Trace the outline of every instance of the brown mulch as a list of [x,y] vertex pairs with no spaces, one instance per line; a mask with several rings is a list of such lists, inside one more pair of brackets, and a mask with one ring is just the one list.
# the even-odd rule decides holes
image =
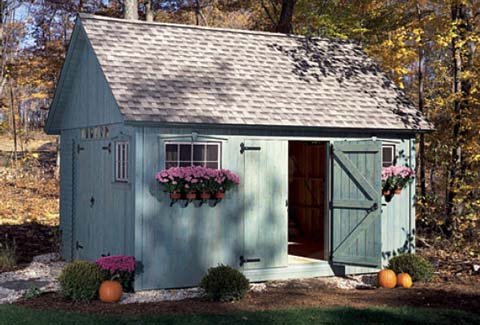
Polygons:
[[107,304],[97,301],[89,303],[75,303],[53,293],[44,295],[30,300],[19,301],[16,305],[39,310],[61,310],[84,313],[123,315],[154,314],[223,314],[241,311],[258,311],[291,308],[318,307],[342,307],[346,306],[360,308],[379,306],[399,307],[403,306],[446,309],[457,309],[473,313],[480,314],[480,288],[476,285],[452,284],[420,284],[410,289],[397,288],[393,289],[347,290],[326,287],[322,285],[315,286],[313,279],[308,288],[295,285],[295,281],[289,282],[293,284],[280,287],[270,288],[265,292],[251,292],[241,301],[233,303],[219,303],[209,302],[202,299],[189,299],[181,301],[121,305],[117,304]]

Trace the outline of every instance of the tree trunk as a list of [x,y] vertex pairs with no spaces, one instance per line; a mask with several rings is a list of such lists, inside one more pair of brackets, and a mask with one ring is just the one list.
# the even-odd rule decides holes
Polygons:
[[[420,43],[418,47],[418,68],[417,72],[418,84],[418,107],[420,112],[424,113],[424,75],[423,71],[424,57],[424,47],[423,40],[420,40]],[[425,139],[424,134],[420,134],[419,151],[419,159],[420,183],[420,192],[421,200],[424,200],[426,196],[426,188],[425,165]],[[421,27],[422,24],[422,20],[420,4],[418,1],[416,5],[417,12],[417,16],[418,22]]]
[[200,0],[195,0],[195,19],[196,25],[200,25],[200,20],[201,18],[204,24],[204,25],[208,25],[207,24],[206,20],[202,13],[201,2]]
[[288,34],[293,33],[293,26],[292,22],[294,10],[295,2],[297,1],[293,0],[282,0],[282,4],[281,11],[276,30],[277,32],[282,33]]
[[138,0],[125,0],[124,7],[124,18],[128,20],[138,20]]
[[[451,159],[449,171],[449,181],[446,206],[447,217],[445,225],[447,229],[447,234],[451,235],[456,227],[456,216],[461,215],[463,208],[463,204],[456,202],[457,192],[458,187],[464,180],[465,171],[467,169],[463,147],[465,144],[465,138],[466,132],[463,127],[463,117],[464,111],[468,109],[470,105],[469,98],[471,94],[471,80],[462,76],[462,72],[471,70],[473,67],[473,55],[472,48],[467,41],[468,33],[473,33],[473,28],[471,24],[472,10],[462,3],[455,2],[451,5],[452,21],[457,27],[456,33],[458,36],[452,38],[453,70],[453,93],[456,95],[454,101],[453,132],[452,136],[454,141],[451,151]],[[460,48],[458,46],[466,46],[468,49]]]
[[152,4],[152,0],[145,0],[145,4],[146,20],[148,22],[153,22],[154,20],[154,14]]
[[14,161],[16,162],[18,157],[17,156],[17,131],[15,113],[14,101],[14,97],[13,88],[11,84],[10,86],[10,90],[11,108],[12,128],[13,132],[14,148],[14,153],[13,158],[14,156]]

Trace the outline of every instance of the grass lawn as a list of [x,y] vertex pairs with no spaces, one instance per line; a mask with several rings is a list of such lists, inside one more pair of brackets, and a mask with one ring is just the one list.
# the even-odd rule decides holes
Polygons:
[[368,308],[364,309],[344,308],[320,308],[294,309],[260,312],[242,312],[226,315],[153,315],[131,316],[109,316],[69,313],[61,311],[38,311],[10,305],[2,305],[0,309],[0,324],[7,324],[133,324],[229,324],[308,324],[325,322],[339,324],[371,323],[410,324],[414,323],[429,324],[480,324],[480,315],[469,314],[464,312],[450,310],[407,308]]

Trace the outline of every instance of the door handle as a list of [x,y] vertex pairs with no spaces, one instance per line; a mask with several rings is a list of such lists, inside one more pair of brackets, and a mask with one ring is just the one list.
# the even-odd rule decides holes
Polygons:
[[94,207],[93,206],[95,203],[95,198],[92,196],[91,195],[90,202],[90,207]]
[[372,212],[378,209],[378,204],[375,202],[371,207],[367,209],[367,214]]
[[83,249],[84,247],[77,241],[76,240],[76,245],[75,246],[77,250],[79,249]]

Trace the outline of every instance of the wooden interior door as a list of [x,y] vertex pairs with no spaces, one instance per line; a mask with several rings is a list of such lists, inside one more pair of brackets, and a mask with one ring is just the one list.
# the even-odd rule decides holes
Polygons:
[[325,174],[325,143],[317,142],[293,141],[289,143],[289,167],[290,171],[289,180],[289,214],[290,222],[297,224],[298,228],[299,234],[304,240],[310,240],[319,243],[323,250],[324,228],[324,211],[325,207],[324,202]]

